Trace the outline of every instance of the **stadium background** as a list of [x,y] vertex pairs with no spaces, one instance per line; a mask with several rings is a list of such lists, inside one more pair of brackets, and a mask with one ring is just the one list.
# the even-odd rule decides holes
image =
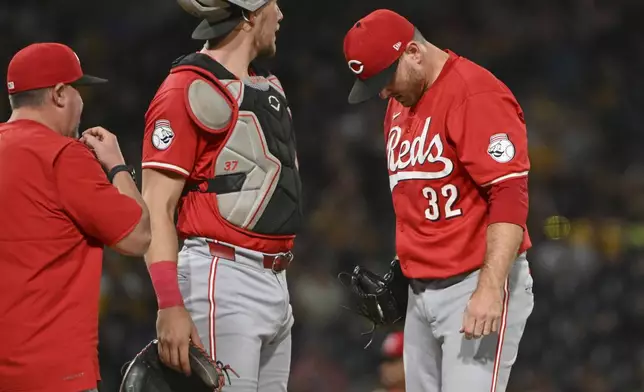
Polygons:
[[[588,391],[644,391],[644,131],[644,35],[641,30],[642,0],[483,0],[422,1],[332,0],[317,2],[282,0],[285,17],[278,36],[278,57],[267,62],[283,82],[292,107],[298,137],[307,224],[296,245],[296,259],[289,275],[295,317],[293,363],[289,392],[370,391],[377,381],[378,347],[385,333],[378,334],[373,347],[363,351],[359,333],[369,326],[339,309],[344,299],[334,276],[357,262],[383,272],[393,253],[393,218],[385,168],[382,129],[383,101],[352,107],[345,103],[352,78],[342,56],[342,36],[354,21],[374,8],[390,7],[410,18],[431,42],[467,57],[489,68],[515,92],[526,113],[532,162],[530,227],[534,245],[529,254],[535,280],[536,307],[527,327],[509,390],[515,392]],[[82,129],[101,124],[117,134],[127,161],[140,166],[143,113],[174,58],[200,48],[201,43],[188,38],[197,21],[181,11],[173,0],[103,1],[3,0],[0,6],[0,59],[4,67],[19,48],[36,41],[60,41],[76,49],[87,72],[111,79],[109,85],[86,92]],[[143,261],[106,252],[102,285],[100,356],[106,392],[116,391],[121,366],[154,336],[155,301]],[[7,98],[2,96],[3,121],[9,114]]]

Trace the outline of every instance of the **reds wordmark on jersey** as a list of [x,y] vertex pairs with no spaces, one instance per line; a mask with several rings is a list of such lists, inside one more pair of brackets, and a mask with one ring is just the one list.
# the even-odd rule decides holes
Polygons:
[[[528,176],[529,167],[526,128],[521,108],[508,88],[485,69],[449,51],[450,56],[438,78],[413,108],[405,108],[394,100],[390,100],[385,119],[385,137],[389,180],[396,217],[396,247],[405,275],[414,278],[444,278],[479,268],[484,262],[488,221],[487,187],[510,179]],[[530,240],[526,229],[520,253],[530,248]]]

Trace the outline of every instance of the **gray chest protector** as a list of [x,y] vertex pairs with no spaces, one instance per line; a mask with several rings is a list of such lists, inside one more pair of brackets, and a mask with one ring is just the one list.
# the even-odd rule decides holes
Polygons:
[[[196,72],[213,84],[197,78],[188,88],[188,99],[193,118],[205,129],[218,130],[227,127],[225,143],[214,157],[214,177],[201,183],[193,183],[186,186],[186,192],[211,193],[215,195],[220,215],[232,225],[256,233],[268,235],[295,235],[302,223],[302,191],[296,155],[296,143],[290,110],[281,85],[275,76],[262,72],[245,83],[239,80],[219,63],[206,55],[194,53],[176,60],[171,72],[191,71]],[[220,92],[224,92],[234,107],[233,111]],[[221,91],[215,90],[214,84]]]

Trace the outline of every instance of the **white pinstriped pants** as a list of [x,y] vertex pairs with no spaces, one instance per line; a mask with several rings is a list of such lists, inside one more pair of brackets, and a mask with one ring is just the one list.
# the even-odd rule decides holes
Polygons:
[[525,254],[521,254],[512,267],[506,286],[504,310],[499,328],[500,332],[478,339],[467,340],[460,332],[465,308],[477,284],[479,272],[475,271],[462,280],[447,287],[432,287],[431,282],[424,291],[415,294],[410,287],[408,306],[404,334],[404,362],[407,391],[417,392],[502,392],[506,390],[512,366],[517,358],[518,348],[528,318],[532,312],[534,301],[532,290],[532,280]]
[[293,321],[285,271],[277,273],[263,267],[263,254],[236,246],[235,262],[211,255],[206,240],[202,238],[192,238],[185,241],[178,260],[178,279],[186,308],[190,313],[206,350],[224,365],[228,364],[239,374],[240,379],[231,374],[231,385],[224,388],[228,392],[286,392],[290,370],[291,352],[291,329]]

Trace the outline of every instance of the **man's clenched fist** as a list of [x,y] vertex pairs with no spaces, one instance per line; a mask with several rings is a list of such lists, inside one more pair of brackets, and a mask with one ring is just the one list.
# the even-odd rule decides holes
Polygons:
[[121,152],[116,136],[105,129],[101,127],[93,127],[84,131],[80,139],[80,141],[87,145],[92,150],[103,167],[107,171],[111,170],[113,167],[126,163]]

